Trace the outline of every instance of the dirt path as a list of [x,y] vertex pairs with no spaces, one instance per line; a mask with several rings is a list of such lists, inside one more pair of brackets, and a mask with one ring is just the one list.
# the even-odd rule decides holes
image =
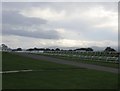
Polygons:
[[101,71],[105,71],[114,73],[118,73],[118,69],[114,68],[107,67],[101,66],[90,64],[81,63],[79,62],[80,63],[77,62],[69,61],[61,59],[51,57],[38,55],[34,54],[22,53],[16,53],[14,54],[21,55],[22,56],[31,58],[39,60],[43,60],[56,63],[62,64],[73,65],[73,66],[85,68],[97,70]]

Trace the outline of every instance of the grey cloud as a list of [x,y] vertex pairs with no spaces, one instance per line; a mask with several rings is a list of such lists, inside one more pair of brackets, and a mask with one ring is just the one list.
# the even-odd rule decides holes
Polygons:
[[[81,11],[85,11],[91,7],[96,7],[103,6],[105,9],[110,10],[116,11],[117,6],[116,5],[118,4],[111,2],[113,3],[87,3],[89,2],[85,3],[67,3],[63,2],[59,3],[53,2],[55,3],[49,3],[36,2],[38,3],[32,2],[22,2],[17,3],[13,2],[7,2],[9,3],[4,3],[3,7],[7,9],[11,8],[10,9],[11,11],[3,11],[3,23],[6,24],[24,26],[29,26],[29,27],[34,24],[38,26],[42,24],[46,24],[47,22],[47,21],[42,19],[32,18],[25,17],[19,14],[18,15],[19,9],[20,10],[33,7],[48,8],[46,7],[51,8],[57,10],[55,11],[65,10],[69,12],[73,12],[76,9],[80,9]],[[61,20],[63,21],[55,22],[50,23],[50,24],[49,28],[54,27],[55,29],[60,28],[65,28],[65,29],[73,31],[77,33],[78,32],[83,33],[83,39],[90,40],[106,40],[104,39],[116,40],[116,37],[114,37],[115,35],[110,32],[106,31],[106,29],[101,29],[103,30],[96,28],[92,28],[90,23],[86,21],[76,20],[71,21],[71,22],[64,20],[65,21]],[[61,38],[58,32],[53,29],[53,30],[48,31],[44,31],[44,29],[43,29],[33,32],[22,30],[17,29],[19,30],[10,29],[8,28],[3,30],[3,34],[14,35],[24,36],[29,37],[39,38],[50,39],[56,39]],[[14,12],[12,12],[12,8],[13,9],[17,9],[18,11]],[[92,30],[98,30],[100,31],[95,32]],[[98,22],[100,22],[99,20]],[[111,30],[110,28],[109,30]],[[81,35],[80,36],[81,38]]]
[[[27,17],[21,15],[21,13],[20,15],[18,11],[3,11],[2,16],[3,29],[2,34],[7,35],[14,35],[28,37],[38,38],[47,39],[57,39],[61,38],[58,32],[53,29],[54,30],[47,29],[49,30],[45,30],[44,28],[39,29],[36,27],[40,27],[40,25],[45,24],[43,25],[47,24],[47,21],[43,19]],[[28,31],[30,30],[28,29],[32,29],[32,26],[37,26],[33,28],[35,28],[35,31],[30,31],[32,30]],[[18,29],[16,28],[15,30],[15,26],[16,26],[20,27]],[[27,30],[24,29],[24,27],[27,27]]]
[[42,31],[44,30],[40,31],[42,30],[32,32],[32,31],[19,30],[9,29],[10,30],[6,29],[3,29],[2,34],[5,35],[14,35],[26,37],[38,38],[45,39],[59,39],[60,37],[58,32],[54,30]]
[[63,9],[67,7],[68,7],[69,11],[70,10],[74,7],[78,7],[84,9],[84,8],[87,9],[91,7],[95,7],[102,6],[109,10],[112,9],[114,9],[116,11],[117,6],[118,2],[3,2],[3,8],[7,8],[14,9],[15,8],[19,10],[22,9],[32,7],[39,7],[44,8],[49,7],[59,10]]
[[16,11],[12,12],[14,11],[3,11],[2,14],[2,23],[5,24],[9,24],[22,25],[26,26],[27,24],[27,26],[30,25],[37,24],[38,25],[47,23],[47,21],[43,19],[33,18],[31,18],[23,16]]
[[[28,9],[32,7],[39,7],[43,9],[46,8],[55,8],[57,11],[58,9],[56,6],[57,3],[55,2],[56,3],[50,2],[3,2],[2,5],[2,9],[5,10],[18,11],[25,10],[23,9]],[[61,4],[62,4],[62,3],[61,2]],[[58,5],[57,4],[57,6],[58,6]]]

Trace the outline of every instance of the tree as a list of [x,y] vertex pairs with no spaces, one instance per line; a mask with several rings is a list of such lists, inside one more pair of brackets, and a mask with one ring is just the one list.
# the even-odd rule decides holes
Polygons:
[[71,49],[67,50],[70,51],[74,51]]
[[46,48],[41,48],[38,50],[44,51],[45,49]]
[[39,49],[35,47],[34,50],[38,51],[37,50]]
[[58,48],[54,49],[57,51],[60,51],[60,49]]
[[50,49],[48,48],[44,49],[47,51],[50,51]]
[[5,51],[8,49],[8,46],[4,44],[2,44],[2,50]]
[[115,52],[116,50],[110,47],[108,47],[103,51],[108,52]]
[[51,51],[54,51],[54,49],[51,49]]
[[22,48],[17,48],[16,51],[22,51]]
[[27,49],[26,51],[33,51],[35,49],[29,48],[31,49]]
[[93,51],[93,49],[91,48],[79,48],[75,50],[79,51]]
[[93,49],[91,48],[87,48],[86,51],[93,51]]

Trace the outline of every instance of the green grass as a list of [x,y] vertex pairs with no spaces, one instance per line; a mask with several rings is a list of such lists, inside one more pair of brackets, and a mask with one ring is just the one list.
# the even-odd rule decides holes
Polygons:
[[3,81],[2,86],[3,84],[3,89],[115,89],[117,88],[118,80],[118,75],[112,73],[99,71],[86,69],[81,68],[81,69],[76,70],[72,70],[72,68],[76,68],[73,66],[58,64],[54,63],[40,60],[36,60],[24,57],[19,56],[14,54],[4,53],[3,54],[3,64],[2,64],[4,72],[6,70],[11,70],[30,69],[34,69],[38,70],[43,69],[50,69],[54,68],[58,69],[62,68],[71,69],[71,70],[56,71],[52,71],[34,72],[14,73],[8,74],[3,74]]
[[53,57],[61,59],[65,59],[66,60],[80,62],[89,64],[93,64],[103,66],[115,68],[118,68],[119,66],[119,64],[117,63],[108,62],[102,61],[98,61],[87,59],[89,60],[85,60],[78,58],[80,57],[67,56],[55,55],[41,54],[36,54],[38,55],[42,55],[46,56]]
[[48,62],[40,60],[36,60],[29,58],[19,56],[14,54],[4,53],[3,54],[3,60],[2,65],[3,65],[2,69],[3,71],[8,70],[14,70],[29,69],[34,69],[35,70],[49,68],[70,68],[74,66],[64,65],[65,64],[62,65],[55,63]]

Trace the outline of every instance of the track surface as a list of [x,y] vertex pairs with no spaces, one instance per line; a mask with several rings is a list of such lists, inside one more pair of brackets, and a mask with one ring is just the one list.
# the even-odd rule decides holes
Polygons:
[[77,62],[69,61],[61,59],[51,57],[39,55],[26,53],[14,53],[21,56],[28,57],[34,59],[47,61],[61,64],[73,65],[73,66],[85,68],[97,70],[101,71],[105,71],[113,73],[118,73],[118,69],[114,68],[107,67],[101,66],[90,64],[81,63],[79,62],[80,63]]

